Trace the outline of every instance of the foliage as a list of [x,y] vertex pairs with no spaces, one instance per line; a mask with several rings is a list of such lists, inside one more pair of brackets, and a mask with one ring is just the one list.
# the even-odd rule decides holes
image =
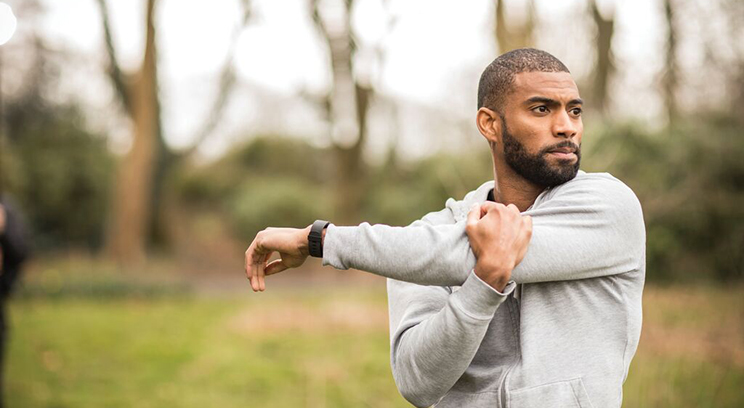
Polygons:
[[[313,147],[302,141],[277,136],[258,137],[244,147],[235,150],[219,161],[203,168],[194,170],[183,177],[179,184],[182,197],[191,205],[205,207],[216,205],[224,211],[241,239],[251,240],[256,232],[268,226],[307,226],[316,218],[333,219],[331,172],[335,169],[328,150]],[[442,154],[414,163],[398,164],[391,162],[369,169],[368,188],[364,195],[359,222],[365,221],[395,225],[406,225],[431,211],[440,210],[448,197],[462,198],[466,193],[492,177],[490,155],[487,149],[472,156]]]
[[113,158],[107,147],[105,139],[86,130],[75,106],[10,106],[9,115],[11,142],[7,157],[12,157],[6,172],[8,189],[18,200],[33,229],[36,245],[41,249],[56,247],[84,246],[95,248],[100,244],[109,200],[109,189],[113,174]]
[[648,279],[670,281],[696,279],[739,280],[744,277],[744,223],[744,164],[744,142],[741,125],[730,118],[713,116],[654,132],[631,125],[608,127],[601,131],[596,142],[587,154],[586,169],[597,171],[608,171],[628,184],[637,194],[644,208],[647,230]]
[[218,161],[202,168],[193,169],[181,177],[178,186],[183,202],[193,208],[217,208],[226,215],[228,221],[239,238],[250,241],[257,232],[269,226],[307,226],[317,218],[326,218],[330,207],[329,188],[325,182],[330,168],[325,151],[301,141],[279,136],[263,136],[254,139],[246,145],[235,149]]
[[459,156],[443,153],[425,159],[419,162],[400,164],[388,163],[375,171],[365,198],[363,216],[364,220],[375,223],[386,223],[392,225],[406,225],[422,217],[428,212],[442,210],[448,198],[462,199],[466,193],[476,188],[484,182],[493,179],[490,150],[484,149],[465,155]]
[[304,181],[292,178],[266,178],[248,180],[237,186],[234,196],[228,207],[230,213],[240,237],[250,239],[259,231],[267,227],[303,227],[309,225],[316,219],[326,218],[322,214],[327,214],[330,204],[329,196],[323,190]]

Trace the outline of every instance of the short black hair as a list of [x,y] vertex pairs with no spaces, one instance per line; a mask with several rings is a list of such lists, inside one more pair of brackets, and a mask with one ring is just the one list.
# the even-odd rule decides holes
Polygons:
[[515,75],[524,72],[570,72],[563,63],[550,53],[532,48],[522,48],[510,51],[501,55],[485,68],[480,78],[478,90],[478,109],[484,107],[501,112],[502,105],[507,95],[511,92]]

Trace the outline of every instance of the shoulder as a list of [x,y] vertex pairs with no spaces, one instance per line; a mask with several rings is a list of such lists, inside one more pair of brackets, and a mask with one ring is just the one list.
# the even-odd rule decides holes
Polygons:
[[634,212],[638,214],[642,214],[641,204],[632,189],[620,180],[608,173],[588,173],[580,171],[575,178],[568,182],[550,189],[540,196],[535,203],[535,208],[547,205],[564,203],[571,204],[583,202],[589,205],[593,204],[601,206],[597,209],[616,209],[622,212]]
[[635,196],[631,189],[623,182],[609,173],[588,173],[580,170],[575,178],[565,183],[550,189],[553,194],[562,192],[580,189],[584,190],[589,189],[593,190],[597,193],[615,193],[630,194]]
[[580,224],[584,228],[611,231],[624,239],[641,244],[645,241],[645,226],[641,204],[633,191],[624,183],[608,173],[590,173],[580,172],[575,179],[556,187],[552,188],[541,195],[527,214],[538,217],[548,215],[550,219],[568,219]]
[[445,207],[441,210],[426,214],[422,219],[415,221],[412,225],[423,223],[435,225],[444,224],[451,224],[465,219],[470,208],[473,203],[481,203],[486,201],[488,194],[494,187],[494,181],[492,180],[484,183],[476,189],[467,193],[464,198],[457,200],[453,198],[446,199]]
[[486,201],[489,193],[494,187],[494,181],[490,180],[481,184],[478,188],[467,193],[463,199],[457,200],[450,198],[446,203],[446,209],[448,209],[454,218],[456,222],[466,219],[471,206],[476,203],[480,204]]

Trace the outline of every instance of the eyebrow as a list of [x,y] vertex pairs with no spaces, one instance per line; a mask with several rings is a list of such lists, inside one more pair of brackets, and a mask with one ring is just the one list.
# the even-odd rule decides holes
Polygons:
[[[559,102],[553,99],[545,97],[540,96],[536,96],[530,98],[525,101],[525,104],[539,103],[543,103],[543,104],[555,106],[560,104]],[[583,105],[583,100],[580,98],[576,98],[571,100],[567,104],[567,106],[574,105]]]

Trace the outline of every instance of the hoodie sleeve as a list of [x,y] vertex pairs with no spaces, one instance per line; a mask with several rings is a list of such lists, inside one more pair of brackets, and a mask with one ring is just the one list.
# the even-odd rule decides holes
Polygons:
[[323,255],[323,264],[332,266],[338,269],[358,269],[397,280],[424,285],[449,286],[462,286],[475,264],[475,258],[471,251],[465,230],[465,220],[456,223],[450,206],[455,200],[450,200],[446,209],[432,213],[406,227],[395,227],[382,224],[371,225],[366,223],[351,227],[341,227],[329,224],[325,237]]
[[[628,272],[639,268],[645,251],[645,228],[640,204],[631,189],[612,176],[591,174],[581,177],[549,191],[542,200],[524,214],[533,216],[533,234],[525,258],[512,272],[512,279],[518,283],[524,283],[582,279]],[[405,227],[362,224],[356,227],[329,227],[326,237],[323,262],[339,269],[355,268],[398,280],[425,285],[458,286],[464,283],[476,262],[465,233],[465,218],[456,222],[450,210],[451,223],[436,222],[434,226],[420,221]],[[435,213],[435,219],[441,217],[441,213]]]
[[436,404],[455,384],[469,366],[480,346],[496,311],[515,287],[515,282],[510,282],[502,292],[498,292],[471,272],[462,287],[453,291],[447,287],[424,286],[388,279],[391,346],[391,367],[396,384],[402,396],[417,407],[426,407]]

